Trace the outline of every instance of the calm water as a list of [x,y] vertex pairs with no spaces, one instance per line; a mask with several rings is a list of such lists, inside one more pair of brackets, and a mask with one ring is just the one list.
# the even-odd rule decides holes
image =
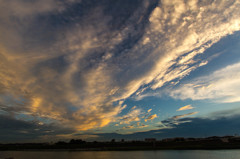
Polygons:
[[240,150],[218,150],[214,151],[200,150],[185,150],[177,151],[173,150],[169,150],[167,151],[85,151],[87,152],[79,151],[75,152],[61,151],[62,152],[54,151],[47,152],[43,151],[16,151],[0,152],[0,159],[4,159],[8,157],[14,157],[14,159],[240,159]]

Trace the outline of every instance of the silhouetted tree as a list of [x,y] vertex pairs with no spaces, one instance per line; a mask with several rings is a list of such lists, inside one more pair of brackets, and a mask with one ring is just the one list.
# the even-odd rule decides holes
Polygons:
[[66,145],[67,143],[63,141],[58,141],[58,142],[54,144],[58,145]]
[[72,144],[80,144],[87,143],[81,139],[78,139],[74,140],[76,139],[71,139],[69,143]]

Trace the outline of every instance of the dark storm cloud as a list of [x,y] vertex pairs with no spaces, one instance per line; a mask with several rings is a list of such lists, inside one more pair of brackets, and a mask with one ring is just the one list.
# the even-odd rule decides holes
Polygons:
[[32,142],[47,141],[51,141],[55,140],[48,136],[52,136],[68,134],[72,133],[74,130],[62,127],[62,126],[54,124],[48,124],[46,125],[41,122],[37,121],[28,121],[20,120],[4,115],[0,115],[0,141],[3,142],[27,142],[25,141]]

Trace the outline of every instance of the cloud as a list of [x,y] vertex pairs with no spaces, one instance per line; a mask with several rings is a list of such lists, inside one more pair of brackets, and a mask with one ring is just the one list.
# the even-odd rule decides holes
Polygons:
[[[212,136],[217,136],[234,135],[235,133],[240,131],[239,126],[240,117],[239,116],[232,116],[229,118],[218,118],[214,120],[207,118],[190,118],[180,119],[181,124],[177,125],[173,125],[175,126],[171,128],[159,128],[156,130],[152,130],[144,132],[138,132],[130,134],[125,134],[109,133],[99,134],[99,139],[105,140],[109,140],[109,138],[114,138],[117,140],[119,140],[123,138],[126,140],[140,140],[146,138],[146,136],[150,136],[157,139],[171,138],[178,137],[187,137],[185,138],[194,137],[198,137],[200,138]],[[190,120],[192,122],[184,122]]]
[[237,116],[239,116],[240,112],[240,110],[238,109],[230,109],[228,110],[222,110],[218,111],[208,114],[207,115],[202,117],[202,118],[206,119],[204,118],[215,120],[221,118],[231,118]]
[[[17,16],[22,18],[27,16],[31,16],[34,14],[40,14],[55,11],[59,11],[65,7],[61,5],[64,5],[60,3],[55,0],[46,0],[38,1],[40,0],[34,1],[14,0],[12,1],[1,1],[1,13],[3,13],[4,14],[0,16],[6,15],[5,16],[10,14],[13,16]],[[4,9],[7,8],[8,8],[8,10]]]
[[135,127],[132,125],[128,125],[130,126],[123,127],[122,129],[133,129]]
[[136,106],[133,106],[131,109],[134,110],[132,109],[136,109]]
[[[202,53],[213,44],[220,40],[220,38],[235,31],[239,30],[239,20],[233,18],[230,23],[222,23],[221,20],[223,17],[217,17],[217,20],[215,24],[211,25],[211,30],[208,24],[216,20],[215,14],[212,14],[211,10],[217,10],[217,12],[225,10],[227,6],[233,6],[237,7],[237,4],[232,3],[228,3],[221,1],[220,8],[216,9],[216,5],[214,1],[212,4],[196,3],[192,3],[190,2],[184,3],[180,1],[169,2],[167,1],[163,1],[162,6],[156,7],[151,16],[149,20],[151,21],[152,31],[159,32],[162,36],[166,36],[170,39],[169,43],[162,44],[158,51],[165,51],[161,49],[163,49],[165,45],[170,48],[167,52],[167,54],[163,54],[157,63],[156,67],[152,71],[158,71],[157,75],[154,79],[155,82],[152,86],[153,90],[162,86],[166,83],[171,81],[175,79],[180,79],[187,75],[192,71],[207,62],[200,61],[200,63],[194,60],[195,56]],[[187,10],[191,13],[187,15],[189,16],[182,17]],[[227,12],[224,12],[223,16],[228,18]],[[198,12],[195,18],[193,15],[194,12]],[[172,34],[164,34],[167,32],[175,32]],[[187,33],[184,29],[188,28]],[[176,65],[177,63],[177,67],[170,67]],[[195,22],[192,21],[194,17]],[[151,38],[157,38],[156,36]],[[188,62],[193,61],[190,63]]]
[[128,129],[126,130],[130,129],[134,129],[133,132],[124,132],[129,134],[130,133],[132,133],[139,132],[139,128],[141,132],[142,127],[143,128],[145,128],[149,126],[147,125],[142,124],[138,124],[136,125],[129,125],[121,128],[121,130],[124,130]]
[[186,123],[190,123],[193,121],[190,119],[195,119],[195,117],[189,118],[191,117],[187,117],[189,116],[197,114],[199,112],[192,112],[190,113],[179,115],[174,116],[164,120],[159,123],[158,127],[162,129],[172,129],[176,127],[178,125],[180,125]]
[[[204,51],[222,38],[239,30],[239,1],[199,2],[199,3],[180,1],[162,1],[158,3],[146,0],[140,2],[136,0],[127,3],[123,1],[90,1],[84,0],[80,1],[66,0],[59,2],[52,0],[35,1],[13,0],[11,1],[0,1],[1,10],[0,43],[0,95],[1,109],[8,116],[17,116],[22,113],[32,119],[47,119],[57,124],[67,125],[76,131],[84,131],[106,126],[113,122],[129,123],[139,121],[140,109],[135,109],[128,114],[121,114],[126,106],[118,101],[123,101],[138,92],[143,93],[148,90],[160,88],[170,82],[177,82],[197,68],[207,63],[201,56]],[[157,114],[153,114],[148,120],[154,119]],[[237,99],[229,98],[228,100],[237,101]],[[176,97],[176,93],[171,95]]]
[[218,136],[223,136],[231,134],[233,135],[237,132],[239,131],[237,126],[239,117],[239,110],[237,109],[232,109],[230,110],[220,111],[208,114],[207,116],[201,117],[191,118],[185,117],[187,118],[178,119],[176,123],[168,121],[163,121],[164,125],[171,126],[171,129],[161,129],[159,130],[162,137],[195,137]]
[[21,119],[16,119],[12,117],[10,117],[6,115],[1,115],[0,113],[0,127],[1,131],[0,134],[0,138],[1,142],[35,142],[52,141],[57,139],[51,137],[61,134],[64,135],[73,133],[75,131],[72,129],[70,129],[61,125],[55,124],[54,123],[48,124],[39,123],[38,121],[25,121]]
[[209,99],[216,102],[225,103],[239,102],[240,100],[239,92],[240,88],[239,81],[238,83],[240,76],[239,71],[240,67],[240,63],[237,63],[230,65],[220,69],[206,76],[199,77],[193,80],[186,84],[184,84],[172,91],[171,91],[170,95],[175,98],[184,100],[185,99],[200,100]]
[[153,130],[148,130],[144,132],[134,132],[130,134],[105,133],[99,134],[99,139],[105,140],[110,138],[121,139],[123,138],[127,140],[140,140],[149,136],[159,139],[179,137],[200,137],[217,136],[234,135],[240,131],[239,125],[240,120],[239,109],[233,109],[225,111],[220,111],[209,114],[205,117],[199,117],[191,118],[187,117],[176,120],[169,119],[155,124],[158,124],[157,129]]
[[[231,34],[235,31],[239,30],[239,21],[236,17],[231,20],[230,21],[228,13],[224,11],[228,6],[237,7],[238,4],[234,2],[233,3],[221,1],[221,6],[219,10],[215,8],[216,6],[215,2],[211,3],[194,3],[190,2],[184,3],[180,1],[172,3],[165,1],[163,1],[161,6],[155,8],[149,19],[151,26],[151,31],[156,33],[148,36],[152,39],[155,39],[151,42],[158,46],[158,42],[161,42],[160,47],[155,49],[156,53],[161,52],[161,57],[157,62],[156,58],[156,65],[151,70],[144,80],[153,82],[147,88],[157,89],[167,84],[171,84],[176,85],[183,78],[188,75],[194,70],[199,67],[206,65],[210,59],[202,59],[202,54],[215,43],[216,43],[224,36]],[[155,95],[147,92],[144,93],[146,87],[140,89],[136,94],[135,98],[139,100],[147,96]],[[221,10],[224,12],[224,16],[219,17],[212,13],[213,10],[217,10],[217,12]],[[230,23],[223,23],[219,20],[226,16]],[[217,20],[218,25],[213,24],[210,28],[208,24],[209,24]],[[169,41],[164,41],[164,38],[169,38]],[[180,5],[183,9],[178,10]],[[184,10],[190,12],[185,14]],[[159,34],[161,38],[157,38]]]
[[159,131],[160,134],[162,138],[177,137],[199,137],[218,136],[233,135],[237,132],[239,131],[237,126],[238,122],[239,116],[235,116],[237,117],[227,118],[220,118],[213,120],[209,119],[197,118],[193,118],[187,119],[189,118],[182,119],[183,121],[187,120],[191,120],[191,122],[187,122],[177,125],[173,126],[175,127],[171,129],[163,129]]
[[171,119],[175,120],[186,117],[187,116],[193,115],[199,113],[197,112],[193,112],[185,114],[181,115],[178,115],[171,118]]
[[193,109],[195,108],[190,105],[185,105],[187,106],[184,106],[178,109],[177,111],[180,111]]
[[145,119],[145,122],[149,121],[147,120],[152,120],[158,117],[157,114],[153,114],[155,115],[152,115]]
[[142,113],[141,109],[134,109],[132,110],[128,113],[126,115],[122,116],[117,119],[117,122],[119,122],[119,124],[130,124],[132,122],[140,121],[140,116]]

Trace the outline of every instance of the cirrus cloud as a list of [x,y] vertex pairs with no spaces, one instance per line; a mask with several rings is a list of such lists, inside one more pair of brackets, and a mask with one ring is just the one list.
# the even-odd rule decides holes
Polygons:
[[178,109],[177,111],[180,111],[193,109],[195,108],[190,105],[185,105],[187,106],[184,106]]
[[[106,126],[113,122],[129,123],[133,121],[139,121],[140,109],[134,109],[128,114],[120,115],[126,106],[121,102],[135,94],[140,95],[149,89],[155,90],[173,81],[179,81],[197,68],[207,64],[207,59],[199,59],[198,55],[202,55],[204,51],[225,36],[240,30],[239,9],[239,1],[176,1],[171,1],[151,2],[147,0],[121,1],[114,2],[110,0],[94,2],[87,0],[76,1],[66,0],[59,2],[54,0],[34,1],[13,0],[9,2],[0,0],[1,11],[0,18],[0,60],[0,94],[1,110],[10,116],[16,116],[22,114],[32,119],[43,121],[47,119],[55,123],[67,125],[77,131],[84,131]],[[210,95],[219,88],[231,88],[224,101],[238,101],[238,96],[233,95],[234,91],[233,84],[226,86],[220,85],[222,76],[215,73],[213,79],[219,79],[218,83],[208,91]],[[180,89],[170,94],[175,98],[188,98],[188,94],[181,94]],[[150,120],[156,118],[156,113],[145,120]],[[237,76],[231,81],[236,83]],[[222,97],[222,93],[217,93],[218,97]],[[200,88],[197,95],[201,94]],[[207,98],[203,94],[201,98]]]
[[208,99],[212,100],[216,102],[225,103],[239,102],[240,100],[240,95],[239,97],[240,91],[239,92],[240,88],[239,82],[240,76],[239,69],[240,71],[240,63],[235,63],[237,64],[230,65],[216,71],[209,75],[200,77],[186,84],[181,85],[180,87],[174,90],[170,93],[172,97],[180,99],[187,99],[189,98],[193,100],[201,100]]

